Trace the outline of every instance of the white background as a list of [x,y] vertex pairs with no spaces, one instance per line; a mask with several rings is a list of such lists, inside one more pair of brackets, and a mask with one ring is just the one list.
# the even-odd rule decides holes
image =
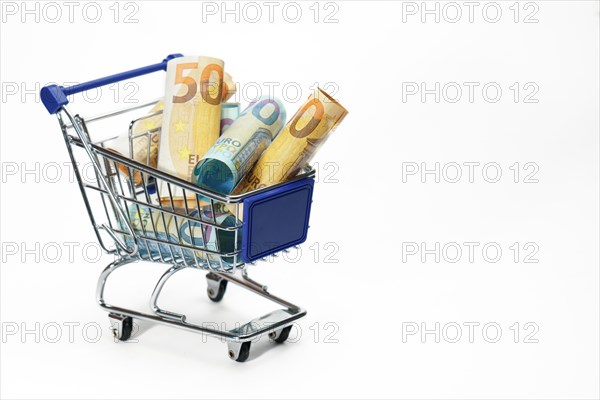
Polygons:
[[[229,15],[208,15],[200,2],[151,2],[130,5],[99,2],[102,15],[96,24],[94,11],[80,2],[69,22],[68,7],[58,2],[63,17],[56,23],[56,10],[37,2],[39,14],[23,14],[21,2],[3,2],[1,37],[1,148],[2,164],[1,217],[2,262],[1,273],[1,397],[10,398],[382,397],[441,398],[599,398],[599,284],[598,263],[599,4],[594,1],[568,2],[557,1],[478,3],[469,22],[469,8],[459,1],[462,17],[454,24],[456,6],[438,2],[440,16],[421,15],[422,3],[354,1],[320,5],[316,23],[313,2],[298,3],[303,16],[293,24],[294,10],[278,5],[270,24],[267,6],[259,2],[263,19],[253,24],[254,11],[239,3],[240,21]],[[277,347],[261,342],[245,365],[229,361],[224,342],[165,327],[144,325],[136,343],[113,343],[106,314],[94,303],[95,279],[111,257],[95,257],[94,236],[77,188],[64,165],[68,158],[56,120],[46,112],[33,90],[48,83],[78,82],[157,62],[174,52],[215,56],[225,60],[226,68],[242,86],[278,82],[277,96],[285,83],[296,82],[306,98],[313,84],[335,83],[335,97],[351,112],[316,158],[320,168],[309,235],[298,263],[280,259],[253,267],[250,273],[275,293],[307,308],[310,313],[291,333],[300,339]],[[231,287],[220,305],[208,302],[202,272],[184,271],[165,288],[164,306],[182,309],[197,321],[245,322],[272,307]],[[112,302],[144,307],[162,266],[138,264],[117,274],[108,295]],[[123,84],[104,91],[98,104],[77,96],[70,110],[84,114],[118,108],[113,95],[121,102],[129,91]],[[163,72],[141,81],[132,100],[145,101],[161,93]],[[441,176],[401,175],[411,166],[434,168],[438,162]],[[424,83],[429,90],[440,84],[440,99],[405,92]],[[434,330],[438,322],[440,335],[404,335],[412,326]],[[414,247],[441,248],[439,263],[433,254],[409,254]],[[484,258],[482,247],[489,242],[503,251],[497,263],[492,249]],[[492,89],[484,96],[481,88],[489,83],[503,91],[495,103]],[[301,104],[289,90],[288,116]],[[464,242],[479,242],[471,263]],[[458,242],[464,254],[454,263],[451,245]],[[480,163],[470,183],[466,163]],[[464,81],[477,83],[471,102]],[[461,86],[463,96],[453,104],[456,92],[441,90]],[[494,328],[482,333],[484,324],[503,330],[496,343]],[[463,167],[461,180],[452,184],[457,164]],[[503,173],[495,184],[495,169],[481,170],[488,163]],[[478,323],[471,341],[466,323]],[[456,324],[462,328],[462,336],[453,344]],[[124,23],[125,16],[133,12],[134,23]],[[510,167],[519,162],[519,177]],[[334,10],[333,23],[323,21]],[[496,8],[503,13],[494,24]]]

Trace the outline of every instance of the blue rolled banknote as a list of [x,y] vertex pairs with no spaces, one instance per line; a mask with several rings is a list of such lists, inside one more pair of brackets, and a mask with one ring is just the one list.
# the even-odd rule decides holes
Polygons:
[[[181,216],[177,216],[148,207],[132,204],[128,209],[130,221],[134,232],[139,238],[138,243],[139,254],[142,259],[150,261],[185,261],[187,265],[205,264],[209,263],[214,266],[219,266],[222,258],[223,265],[232,265],[234,257],[223,257],[217,254],[201,251],[196,251],[177,245],[186,245],[221,253],[232,253],[241,248],[241,231],[238,229],[237,246],[235,239],[235,231],[228,231]],[[215,219],[209,209],[202,209],[200,213],[196,210],[191,211],[189,216],[195,219],[215,224],[221,227],[233,227],[237,224],[235,217],[227,212],[215,212]],[[133,246],[133,239],[127,235],[124,240],[128,246]],[[184,209],[174,209],[176,214],[185,214]],[[173,244],[157,242],[150,239],[156,239]],[[237,263],[241,262],[238,256]]]
[[[223,253],[231,253],[241,249],[241,230],[238,230],[237,237],[237,246],[236,244],[235,231],[229,231],[220,229],[214,226],[183,218],[183,222],[180,226],[180,237],[183,243],[216,252]],[[216,222],[217,226],[226,228],[236,226],[236,218],[231,214],[227,212],[221,213],[216,211],[214,220],[211,210],[203,209],[200,213],[196,210],[191,211],[190,216],[196,219],[214,224]],[[231,265],[234,261],[234,257],[230,256],[222,256],[206,252],[185,250],[186,261],[191,264],[195,264],[194,255],[202,262],[210,262],[211,265],[220,265],[220,257],[225,265]],[[238,255],[237,263],[241,262]]]
[[250,169],[281,130],[286,120],[286,112],[283,103],[275,98],[262,97],[247,108],[232,124],[198,162],[194,168],[192,180],[201,187],[223,194],[229,194],[246,173]]

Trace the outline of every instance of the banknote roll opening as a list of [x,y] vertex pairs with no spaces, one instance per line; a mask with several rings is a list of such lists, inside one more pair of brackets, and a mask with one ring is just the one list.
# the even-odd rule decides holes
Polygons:
[[214,159],[210,159],[208,160],[204,160],[199,163],[195,175],[199,176],[197,183],[199,186],[210,189],[221,194],[228,194],[234,188],[235,177],[228,165],[220,160]]

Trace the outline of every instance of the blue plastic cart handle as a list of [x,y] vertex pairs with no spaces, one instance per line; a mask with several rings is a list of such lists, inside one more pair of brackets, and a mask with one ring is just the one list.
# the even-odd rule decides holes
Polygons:
[[40,93],[42,102],[50,114],[55,114],[64,106],[68,104],[67,96],[114,83],[154,72],[161,70],[166,70],[168,61],[175,58],[182,57],[182,54],[171,54],[165,58],[162,62],[148,66],[94,80],[68,87],[53,85],[49,85],[42,88]]

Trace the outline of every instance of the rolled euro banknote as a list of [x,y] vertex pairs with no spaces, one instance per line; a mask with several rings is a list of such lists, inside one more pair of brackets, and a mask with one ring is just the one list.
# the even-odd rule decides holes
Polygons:
[[280,100],[262,97],[247,108],[234,122],[199,161],[194,169],[193,180],[199,186],[225,195],[230,193],[236,185],[248,171],[281,130],[286,118],[286,113],[284,105]]
[[[218,253],[230,254],[241,248],[241,230],[237,234],[237,246],[236,243],[236,232],[220,229],[209,224],[204,224],[190,219],[180,218],[183,222],[180,225],[180,237],[183,243]],[[199,213],[197,209],[190,212],[190,216],[196,219],[209,222],[212,224],[216,223],[219,227],[233,227],[237,224],[235,217],[227,212],[215,212],[214,219],[212,213],[209,208],[202,208]],[[187,263],[193,264],[197,261],[218,265],[222,262],[227,265],[231,265],[234,261],[234,256],[222,256],[208,252],[191,250],[184,250]],[[239,255],[236,262],[241,262]]]
[[[221,102],[223,95],[223,73],[224,63],[221,59],[199,56],[175,58],[169,61],[167,67],[165,97],[165,102],[158,158],[158,169],[185,180],[189,181],[194,167],[198,161],[215,142],[220,136]],[[167,193],[166,182],[161,181],[160,193],[164,200],[163,193]],[[178,187],[173,194],[175,198],[184,196]]]
[[[237,235],[237,246],[235,239],[235,231],[227,231],[211,225],[215,223],[220,227],[233,227],[236,223],[234,216],[226,212],[216,212],[214,220],[210,209],[192,210],[189,215],[193,220],[178,214],[186,215],[184,209],[165,209],[173,212],[173,214],[141,205],[131,204],[128,209],[129,219],[134,232],[139,237],[138,244],[138,251],[141,258],[147,260],[184,261],[189,265],[196,265],[196,263],[210,263],[214,265],[220,265],[221,261],[226,265],[230,265],[235,261],[232,256],[223,257],[218,254],[196,250],[192,250],[180,245],[194,246],[202,249],[225,254],[232,253],[241,248],[241,231]],[[125,242],[128,246],[132,246],[134,240],[126,234]],[[194,218],[211,223],[206,224],[195,221]]]
[[231,194],[240,194],[284,181],[299,172],[310,160],[315,154],[318,149],[347,114],[347,110],[325,92],[319,88],[316,92],[310,95],[308,99],[296,113],[289,123],[288,122],[279,135],[261,156],[252,169],[239,183]]

